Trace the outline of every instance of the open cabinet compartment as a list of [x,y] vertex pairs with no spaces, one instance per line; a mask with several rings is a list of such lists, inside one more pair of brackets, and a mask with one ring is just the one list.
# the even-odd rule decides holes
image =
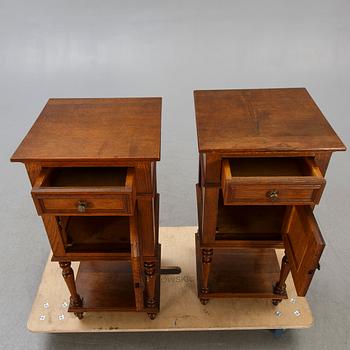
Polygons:
[[221,192],[220,192],[218,209],[217,226],[215,241],[230,246],[234,245],[238,247],[257,247],[280,248],[284,247],[282,235],[283,223],[286,218],[287,206],[257,206],[253,205],[247,206],[224,206]]
[[130,218],[127,216],[64,216],[62,217],[57,217],[57,219],[61,228],[61,234],[65,251],[68,253],[89,253],[93,252],[118,253],[130,253],[131,249],[130,234]]

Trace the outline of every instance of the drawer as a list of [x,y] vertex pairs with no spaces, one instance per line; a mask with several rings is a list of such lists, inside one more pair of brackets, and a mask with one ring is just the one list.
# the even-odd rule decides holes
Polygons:
[[43,168],[34,185],[31,192],[39,215],[45,214],[60,215],[133,215],[135,199],[134,172],[134,168],[108,167],[64,167],[60,168]]
[[293,204],[317,204],[319,200],[326,182],[319,169],[312,158],[300,157],[292,157],[288,158],[276,157],[274,158],[231,158],[222,160],[222,187],[224,202],[225,205],[245,205],[253,204],[269,205],[274,204],[278,205]]

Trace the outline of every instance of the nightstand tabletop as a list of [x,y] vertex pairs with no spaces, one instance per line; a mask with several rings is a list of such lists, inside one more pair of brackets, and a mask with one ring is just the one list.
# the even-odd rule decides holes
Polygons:
[[96,160],[100,161],[127,160],[160,160],[161,104],[161,98],[87,98],[82,99],[50,99],[32,127],[10,160],[23,162],[34,161],[87,161]]
[[337,151],[346,149],[344,145],[327,121],[305,88],[281,88],[279,89],[213,90],[200,90],[194,92],[198,141],[199,152],[217,152],[264,151]]

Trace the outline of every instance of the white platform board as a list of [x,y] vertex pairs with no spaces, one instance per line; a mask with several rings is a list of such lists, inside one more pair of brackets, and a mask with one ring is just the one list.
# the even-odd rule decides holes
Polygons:
[[[289,299],[284,300],[276,307],[272,305],[271,300],[261,299],[212,299],[205,307],[198,300],[196,288],[195,251],[194,246],[196,227],[161,227],[160,232],[160,241],[162,245],[162,266],[180,266],[182,270],[181,275],[161,275],[161,295],[160,312],[155,320],[150,320],[146,313],[124,312],[85,313],[83,319],[79,320],[71,313],[66,312],[69,299],[68,290],[63,279],[57,262],[51,262],[49,258],[42,277],[27,325],[28,329],[33,332],[63,333],[68,332],[117,332],[162,331],[229,330],[258,329],[274,329],[307,328],[312,326],[313,320],[310,308],[305,298],[297,297],[290,275],[287,281]],[[79,263],[73,263],[73,267],[76,271]],[[279,251],[278,255],[280,259],[284,251]]]

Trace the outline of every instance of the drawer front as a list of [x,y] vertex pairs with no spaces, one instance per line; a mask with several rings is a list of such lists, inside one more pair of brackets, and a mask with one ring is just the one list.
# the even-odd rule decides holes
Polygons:
[[241,205],[255,203],[253,204],[284,205],[291,203],[316,204],[319,202],[319,192],[321,187],[310,186],[298,187],[291,185],[292,184],[276,185],[270,184],[261,186],[253,183],[246,185],[242,185],[228,184],[223,191],[224,195],[224,201],[226,205],[233,204],[239,204]]
[[[69,169],[69,174],[71,178],[61,178],[58,186],[53,180],[53,171],[49,169],[43,169],[41,173],[38,177],[32,189],[31,193],[39,215],[47,214],[58,215],[133,215],[135,203],[134,168],[128,168],[123,178],[113,186],[113,183],[118,174],[111,173],[109,169],[102,169],[102,174],[97,171],[93,170],[93,174],[88,168],[85,175],[84,169],[78,169],[79,176],[74,177],[75,170]],[[102,185],[106,182],[106,186]]]
[[84,196],[62,197],[58,197],[54,195],[45,197],[37,196],[33,195],[34,200],[39,214],[68,215],[132,215],[132,208],[133,208],[131,196],[125,195],[117,195],[113,196],[109,195],[101,195],[98,197]]
[[226,205],[249,205],[253,204],[270,205],[307,204],[312,205],[318,203],[322,194],[325,185],[325,181],[319,170],[314,163],[310,160],[305,161],[305,167],[309,167],[307,171],[308,176],[232,176],[230,162],[225,158],[222,163],[222,181],[221,181],[224,203]]

